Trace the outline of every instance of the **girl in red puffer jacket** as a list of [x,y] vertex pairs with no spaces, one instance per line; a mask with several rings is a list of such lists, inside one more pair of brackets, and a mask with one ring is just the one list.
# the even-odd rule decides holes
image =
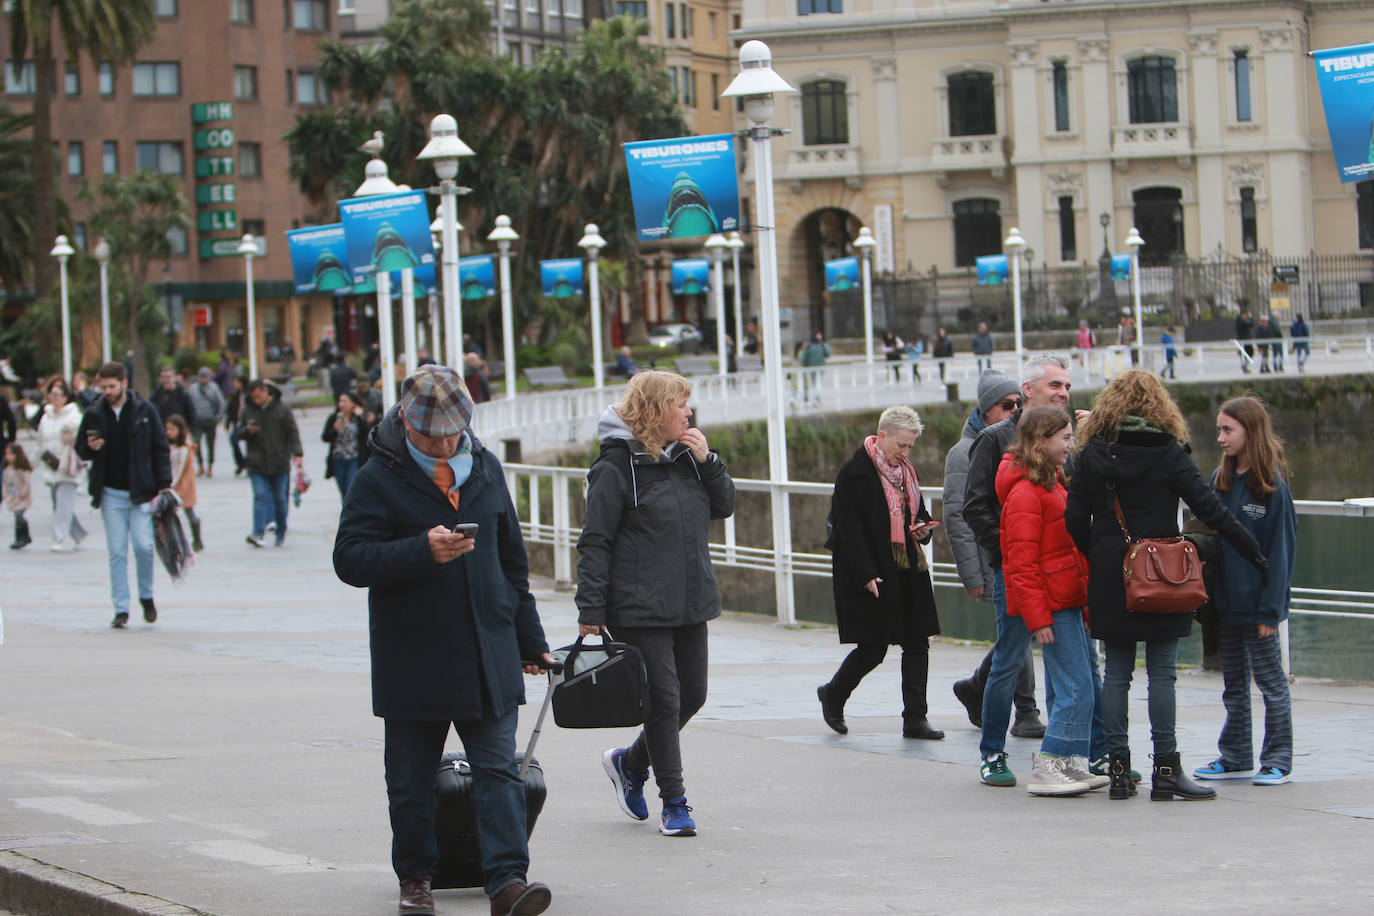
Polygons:
[[1056,408],[1034,408],[1024,412],[1017,427],[1018,440],[1004,456],[996,477],[996,493],[1003,507],[1000,534],[1009,614],[1020,616],[1042,649],[1051,717],[1039,752],[1033,756],[1028,792],[1034,795],[1057,796],[1078,795],[1106,785],[1110,779],[1089,773],[1093,718],[1101,689],[1092,645],[1085,626],[1088,566],[1066,531],[1064,517],[1067,500],[1063,469],[1074,442],[1068,414]]

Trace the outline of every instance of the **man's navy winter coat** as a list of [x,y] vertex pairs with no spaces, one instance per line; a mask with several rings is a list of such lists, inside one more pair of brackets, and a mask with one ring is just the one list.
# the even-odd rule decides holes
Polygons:
[[[509,711],[525,699],[520,660],[536,658],[549,649],[528,586],[528,563],[517,516],[498,460],[473,437],[473,473],[462,487],[457,511],[409,454],[399,410],[394,407],[370,436],[371,459],[359,470],[344,501],[333,557],[337,576],[348,585],[369,588],[370,640],[374,715],[407,722],[473,721]],[[440,566],[431,553],[427,532],[436,525],[450,527],[459,522],[477,522],[476,550]]]

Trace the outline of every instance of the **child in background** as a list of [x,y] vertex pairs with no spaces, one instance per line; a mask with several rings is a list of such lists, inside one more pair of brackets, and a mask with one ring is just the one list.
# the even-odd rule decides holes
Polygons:
[[[1255,538],[1270,563],[1266,575],[1242,560],[1228,542],[1219,540],[1219,558],[1212,598],[1220,619],[1219,637],[1224,683],[1223,700],[1228,714],[1218,743],[1220,757],[1193,773],[1197,778],[1214,780],[1251,779],[1255,785],[1280,785],[1292,781],[1292,717],[1288,682],[1282,667],[1278,627],[1287,618],[1297,527],[1292,497],[1286,482],[1287,470],[1282,442],[1274,432],[1265,404],[1254,396],[1242,396],[1224,402],[1217,417],[1217,440],[1224,453],[1211,485],[1228,509]],[[1252,675],[1265,702],[1265,728],[1258,772],[1254,772],[1250,692]]]
[[197,448],[187,423],[179,414],[173,414],[166,419],[165,430],[170,448],[170,461],[173,478],[170,487],[181,498],[184,511],[192,533],[192,550],[198,552],[203,550],[200,520],[195,512],[196,490],[194,463]]
[[6,445],[4,454],[3,487],[5,506],[14,513],[15,527],[15,538],[9,549],[21,549],[31,543],[29,528],[23,513],[31,506],[31,478],[33,469],[21,445],[16,442]]
[[1174,328],[1170,326],[1161,334],[1160,341],[1164,348],[1164,356],[1166,363],[1165,369],[1161,371],[1161,378],[1166,378],[1172,379],[1176,378],[1175,371],[1175,361],[1178,355],[1175,345]]

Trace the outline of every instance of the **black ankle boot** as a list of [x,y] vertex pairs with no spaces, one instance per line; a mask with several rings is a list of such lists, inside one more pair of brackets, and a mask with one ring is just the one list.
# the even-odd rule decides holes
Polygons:
[[1137,788],[1131,776],[1130,754],[1110,754],[1109,761],[1108,774],[1110,778],[1109,798],[1118,800],[1125,799],[1137,794]]
[[848,730],[843,711],[844,702],[834,702],[831,698],[829,683],[817,687],[817,695],[821,705],[823,719],[830,728],[841,735],[847,734]]
[[1176,797],[1185,800],[1201,800],[1216,798],[1215,790],[1198,784],[1182,771],[1179,752],[1168,754],[1155,754],[1152,780],[1151,801],[1171,800]]
[[190,521],[190,525],[192,533],[192,549],[197,552],[204,551],[204,546],[201,537],[201,522],[198,518]]
[[31,539],[27,520],[21,516],[17,516],[15,523],[15,541],[10,545],[10,549],[21,549],[31,543]]

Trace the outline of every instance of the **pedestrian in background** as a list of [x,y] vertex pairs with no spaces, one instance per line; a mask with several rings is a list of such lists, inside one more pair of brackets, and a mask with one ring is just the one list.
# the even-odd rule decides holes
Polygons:
[[41,463],[40,478],[48,487],[53,507],[53,529],[51,550],[55,552],[71,552],[88,534],[76,514],[76,494],[85,470],[75,450],[77,432],[82,420],[82,412],[72,400],[69,386],[62,378],[52,378],[46,386],[46,405],[38,426],[36,453]]
[[372,381],[365,373],[356,379],[357,385],[356,391],[362,400],[366,411],[365,418],[371,427],[377,425],[383,417],[383,410],[381,392],[379,388],[373,386]]
[[[1130,539],[1178,537],[1178,500],[1183,499],[1195,516],[1233,544],[1246,561],[1262,571],[1267,564],[1257,542],[1210,490],[1185,448],[1189,437],[1187,423],[1158,378],[1146,370],[1127,370],[1113,379],[1097,398],[1079,433],[1080,453],[1069,488],[1065,525],[1079,550],[1088,558],[1090,571],[1088,599],[1092,635],[1107,645],[1102,707],[1113,799],[1128,798],[1132,787],[1128,725],[1128,696],[1140,644],[1144,642],[1153,753],[1152,800],[1215,798],[1215,791],[1194,782],[1181,767],[1176,737],[1175,684],[1179,641],[1191,633],[1192,615],[1140,613],[1127,609],[1122,567]],[[1118,521],[1115,506],[1118,502],[1124,523]]]
[[1310,330],[1302,315],[1298,314],[1290,326],[1291,347],[1300,373],[1305,372],[1305,365],[1310,355]]
[[994,351],[994,341],[985,322],[979,322],[971,341],[971,348],[976,359],[977,369],[980,374],[992,368],[992,355]]
[[188,392],[195,414],[195,425],[193,434],[198,475],[212,477],[216,440],[217,427],[225,412],[226,403],[222,393],[213,381],[212,372],[206,366],[198,370],[196,381],[189,387]]
[[889,363],[894,381],[899,382],[901,377],[900,368],[905,352],[905,342],[891,330],[886,330],[881,341],[885,360]]
[[169,459],[173,478],[169,487],[180,497],[182,507],[192,533],[192,549],[198,553],[204,549],[201,534],[201,521],[196,512],[197,495],[194,466],[198,445],[193,441],[189,427],[185,420],[178,415],[171,415],[164,424],[169,446]]
[[914,340],[907,342],[905,354],[911,365],[911,371],[914,383],[920,383],[922,379],[919,366],[925,348],[924,340],[918,334]]
[[138,593],[146,623],[156,622],[158,614],[154,601],[154,537],[150,503],[159,491],[169,486],[172,478],[169,448],[163,423],[152,404],[127,387],[124,365],[113,362],[102,365],[96,376],[103,399],[83,414],[75,445],[79,456],[92,462],[89,477],[92,505],[100,509],[105,530],[115,617],[110,626],[124,629],[129,619],[128,553],[131,540],[136,562]]
[[1080,319],[1076,337],[1077,357],[1082,366],[1087,369],[1091,352],[1096,347],[1096,338],[1087,319]]
[[3,489],[5,506],[14,514],[15,537],[9,549],[21,549],[31,543],[29,528],[24,512],[31,507],[31,487],[32,467],[21,445],[16,442],[4,445]]
[[928,564],[920,545],[928,543],[938,522],[933,522],[908,454],[924,428],[915,409],[894,405],[880,415],[876,434],[868,436],[837,474],[831,502],[832,583],[840,643],[856,645],[829,681],[817,689],[824,721],[834,730],[845,735],[844,705],[864,677],[883,662],[890,645],[901,645],[901,689],[903,705],[903,738],[941,740],[945,734],[928,723],[927,693],[929,638],[939,634],[939,623]]
[[158,387],[147,398],[158,412],[161,421],[165,422],[166,418],[174,414],[179,415],[193,425],[197,416],[189,394],[177,377],[175,370],[171,367],[164,367],[160,372]]
[[336,400],[347,391],[353,390],[357,374],[351,365],[345,360],[341,359],[332,367],[327,372],[332,393]]
[[90,385],[86,374],[80,370],[76,370],[73,374],[71,387],[74,401],[82,413],[100,398],[99,391]]
[[814,329],[810,340],[801,351],[799,363],[803,368],[802,379],[803,399],[805,403],[809,403],[814,391],[816,402],[820,403],[820,391],[823,369],[831,355],[831,349],[825,341],[822,331]]
[[334,479],[342,497],[347,495],[348,489],[359,468],[366,462],[369,456],[368,437],[373,425],[366,420],[367,414],[361,398],[356,392],[346,391],[338,397],[335,410],[326,420],[321,437],[329,446],[326,462],[325,477]]
[[945,381],[946,368],[949,361],[954,356],[953,344],[945,328],[942,326],[937,329],[936,336],[933,346],[932,355],[937,361],[941,381]]
[[292,465],[302,462],[303,451],[296,422],[290,410],[283,402],[276,386],[260,378],[249,382],[246,400],[237,426],[240,437],[246,445],[245,465],[252,485],[252,528],[246,540],[251,546],[262,548],[269,521],[275,523],[275,546],[283,546],[287,528],[289,478]]
[[466,352],[463,359],[463,370],[464,382],[474,403],[483,403],[491,400],[492,396],[491,388],[487,375],[487,367],[481,355],[475,352]]
[[235,476],[242,474],[245,469],[245,459],[238,432],[238,422],[246,397],[246,380],[237,375],[232,378],[232,391],[226,402],[224,421],[235,465]]
[[659,831],[666,836],[696,836],[696,824],[685,794],[680,732],[704,703],[708,688],[707,622],[720,616],[721,604],[709,552],[710,520],[732,516],[735,504],[734,483],[718,454],[710,449],[703,433],[691,425],[690,383],[680,375],[662,370],[642,370],[629,380],[622,402],[605,409],[598,424],[599,454],[588,473],[585,517],[579,540],[577,605],[580,636],[610,631],[615,639],[637,647],[643,655],[649,682],[649,715],[630,747],[608,749],[602,756],[603,767],[615,786],[620,810],[639,821],[650,817],[642,790],[652,768],[662,806]]
[[1253,363],[1254,347],[1250,342],[1254,336],[1254,322],[1251,311],[1243,307],[1235,321],[1234,328],[1235,340],[1241,344],[1241,367],[1244,373],[1250,373],[1250,368]]
[[[1291,699],[1282,661],[1278,627],[1288,618],[1291,580],[1296,548],[1297,519],[1288,485],[1283,443],[1273,430],[1270,416],[1262,401],[1250,395],[1224,401],[1217,416],[1217,441],[1223,454],[1211,483],[1222,503],[1258,543],[1268,562],[1267,575],[1249,564],[1229,541],[1219,544],[1218,566],[1211,597],[1218,613],[1226,718],[1218,743],[1219,757],[1193,774],[1208,780],[1249,779],[1258,786],[1290,783],[1293,766]],[[1254,772],[1250,687],[1252,675],[1263,696],[1266,714],[1258,772]]]
[[1256,335],[1260,338],[1269,342],[1260,344],[1261,352],[1261,372],[1266,373],[1270,371],[1271,359],[1273,371],[1278,372],[1284,371],[1283,353],[1284,349],[1282,331],[1273,315],[1261,316],[1260,325]]
[[1161,378],[1166,377],[1172,379],[1176,378],[1175,371],[1175,362],[1178,352],[1174,344],[1174,337],[1175,329],[1170,325],[1161,334],[1160,339],[1166,364],[1165,368],[1161,372]]

